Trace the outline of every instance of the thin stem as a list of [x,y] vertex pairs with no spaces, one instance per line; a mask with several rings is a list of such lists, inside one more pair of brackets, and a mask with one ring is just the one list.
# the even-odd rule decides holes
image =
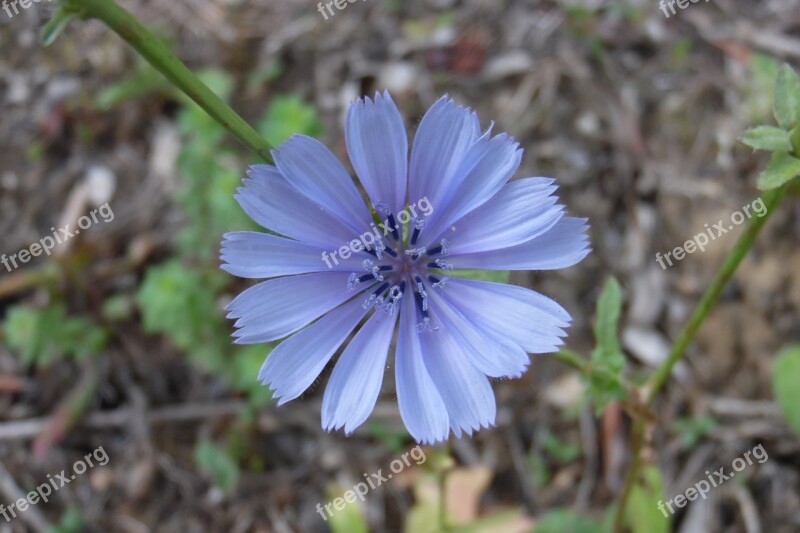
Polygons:
[[786,186],[778,189],[767,191],[761,197],[766,210],[764,215],[751,218],[742,234],[709,285],[696,308],[674,344],[666,360],[650,377],[645,385],[645,405],[651,405],[657,394],[667,381],[675,364],[683,357],[688,346],[694,338],[700,327],[718,301],[724,289],[749,251],[755,243],[761,231],[781,201],[786,191]]
[[624,525],[625,511],[630,495],[638,477],[642,462],[642,450],[644,446],[644,439],[646,427],[646,421],[641,415],[634,420],[630,438],[631,446],[630,444],[632,458],[626,474],[622,489],[614,510],[613,531],[616,533],[622,533],[624,530]]
[[130,14],[112,0],[63,0],[66,9],[73,11],[83,18],[97,18],[103,22],[131,46],[154,67],[248,148],[265,161],[272,163],[272,158],[270,152],[273,148],[263,137],[211,90],[159,40]]
[[[766,209],[764,215],[750,219],[743,233],[739,238],[714,277],[672,348],[667,358],[662,364],[650,377],[642,389],[645,407],[651,406],[657,394],[666,383],[673,368],[682,357],[704,321],[718,301],[724,289],[749,251],[753,246],[765,225],[783,198],[787,187],[767,191],[760,197]],[[621,533],[624,528],[624,513],[631,491],[637,480],[643,462],[642,453],[644,447],[647,422],[643,416],[635,417],[630,437],[632,458],[614,513],[613,527],[615,532]]]
[[600,376],[615,381],[618,385],[622,385],[627,391],[633,388],[628,381],[608,369],[596,366],[591,360],[585,358],[576,352],[566,348],[561,348],[559,352],[552,353],[552,357],[578,370],[585,378],[589,378],[594,375]]

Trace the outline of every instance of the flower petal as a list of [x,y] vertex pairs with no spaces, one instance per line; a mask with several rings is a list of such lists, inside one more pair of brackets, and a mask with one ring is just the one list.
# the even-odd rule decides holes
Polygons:
[[417,321],[416,307],[412,298],[406,297],[401,300],[402,307],[395,360],[396,385],[400,414],[410,434],[420,443],[433,443],[447,439],[449,432],[449,417],[444,403],[425,366],[419,338],[416,328]]
[[[523,374],[530,362],[527,352],[508,343],[497,343],[490,337],[483,334],[478,326],[467,319],[461,311],[458,305],[451,301],[447,297],[450,291],[433,290],[428,292],[432,305],[441,324],[441,331],[445,331],[456,339],[464,358],[482,373],[490,377],[518,377]],[[493,311],[481,308],[481,313]]]
[[591,251],[588,245],[588,237],[585,233],[588,228],[587,219],[568,217],[562,217],[552,228],[545,233],[529,241],[509,248],[491,251],[448,256],[446,260],[456,268],[500,270],[549,270],[565,268],[575,265],[587,256]]
[[456,229],[449,241],[449,255],[489,251],[514,246],[532,239],[548,231],[563,215],[564,206],[556,205],[558,198],[550,195],[557,189],[550,178],[527,178],[509,182],[485,203],[471,212],[455,223]]
[[357,232],[334,213],[307,197],[290,184],[275,167],[268,165],[253,165],[248,171],[249,179],[244,179],[244,187],[240,187],[235,197],[245,212],[259,225],[276,233],[305,243],[318,245],[324,249],[335,249],[356,237]]
[[[313,201],[331,211],[357,231],[362,231],[369,227],[371,220],[369,212],[353,181],[342,164],[327,147],[315,139],[304,135],[294,135],[272,152],[277,167],[290,184]],[[311,212],[306,216],[313,216]]]
[[409,169],[408,202],[416,202],[426,197],[435,206],[439,206],[438,201],[443,191],[447,190],[452,179],[469,148],[481,135],[479,122],[475,113],[469,109],[457,105],[446,95],[434,103],[421,120],[413,144]]
[[277,346],[267,358],[259,374],[259,380],[265,385],[269,385],[280,405],[297,398],[314,382],[337,350],[370,309],[364,309],[360,300],[354,299],[329,313],[307,328],[297,333]]
[[[348,288],[349,272],[322,272],[278,278],[262,282],[246,290],[236,297],[225,309],[229,311],[228,318],[239,318],[235,324],[238,329],[234,334],[237,344],[249,344],[267,342],[282,338],[295,332],[355,295]],[[372,284],[358,284],[360,289],[365,289]]]
[[448,300],[471,322],[481,329],[491,331],[514,342],[528,353],[552,353],[563,343],[561,338],[567,335],[562,329],[570,324],[571,319],[566,310],[553,300],[532,290],[512,285],[451,278],[444,288]]
[[518,169],[521,161],[522,153],[517,142],[504,133],[491,137],[488,132],[471,145],[457,170],[448,184],[448,188],[436,202],[432,201],[435,210],[427,220],[423,239],[427,245],[433,244],[435,238],[459,219],[486,202],[500,190]]
[[221,248],[222,270],[239,277],[259,279],[316,272],[324,272],[330,270],[351,272],[360,270],[364,257],[355,254],[344,260],[339,256],[335,262],[331,256],[318,246],[306,244],[276,236],[258,232],[244,231],[224,234]]
[[419,335],[426,368],[447,409],[449,424],[458,439],[463,431],[470,435],[474,431],[494,424],[496,413],[495,397],[488,379],[485,375],[471,364],[462,344],[447,328],[443,327],[435,332],[429,332]]
[[388,92],[376,94],[374,101],[368,97],[359,100],[350,107],[347,117],[345,132],[348,153],[353,166],[361,182],[375,206],[382,202],[394,213],[400,212],[405,207],[408,166],[408,139],[401,115]]
[[336,364],[325,391],[322,407],[322,426],[327,430],[344,428],[348,436],[367,419],[375,406],[381,388],[388,353],[396,323],[396,316],[388,316],[382,312],[375,312],[350,342]]

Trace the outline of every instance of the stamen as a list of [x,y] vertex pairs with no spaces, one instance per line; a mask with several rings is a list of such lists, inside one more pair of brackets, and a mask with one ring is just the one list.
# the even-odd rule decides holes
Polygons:
[[390,213],[387,218],[388,226],[391,230],[392,235],[396,241],[400,241],[400,237],[397,224],[393,214]]
[[388,213],[389,215],[390,210],[388,204],[382,201],[379,201],[374,204],[374,207],[376,211],[381,217],[386,217]]
[[355,287],[358,283],[362,281],[360,278],[358,278],[356,273],[351,273],[348,279],[348,289],[349,291],[353,291]]
[[384,251],[386,251],[391,257],[395,258],[398,256],[397,252],[390,247],[385,245],[384,246]]
[[415,279],[417,286],[417,291],[419,291],[414,294],[419,296],[420,301],[419,303],[421,312],[427,312],[428,308],[428,296],[426,291],[424,287],[423,280],[418,276],[416,276]]
[[448,251],[449,243],[446,239],[442,239],[439,246],[434,247],[430,249],[427,253],[428,256],[432,256],[440,254],[444,256],[447,255]]
[[389,316],[393,316],[398,306],[400,300],[403,296],[403,290],[405,286],[405,281],[400,286],[396,285],[392,287],[387,298],[380,298],[376,305],[376,309],[385,311]]
[[379,260],[383,260],[383,253],[386,249],[386,247],[382,239],[379,239],[375,244],[375,254]]
[[375,264],[372,260],[367,259],[362,262],[362,264],[366,271],[370,271],[372,276],[378,281],[383,281],[384,277],[380,274],[381,268]]
[[[379,288],[372,293],[369,297],[362,305],[362,309],[367,309],[377,300],[379,300],[378,296],[381,294],[389,287],[390,283],[387,282],[382,284]],[[384,300],[380,297],[380,301]]]
[[434,288],[439,288],[444,286],[450,278],[449,276],[445,276],[441,279],[437,278],[434,276],[429,276],[428,278]]
[[418,333],[423,333],[427,331],[435,332],[439,330],[438,326],[432,324],[429,317],[424,317],[423,322],[418,324],[417,327]]
[[417,242],[419,236],[421,232],[425,226],[425,220],[419,217],[414,217],[412,220],[415,228],[412,234],[410,241],[410,245],[415,246]]
[[453,269],[453,265],[442,259],[438,259],[434,262],[437,266],[437,267],[445,271],[452,271]]
[[417,258],[421,255],[425,254],[427,250],[427,248],[423,246],[423,247],[405,250],[405,254],[413,257],[412,258],[412,259],[416,259]]

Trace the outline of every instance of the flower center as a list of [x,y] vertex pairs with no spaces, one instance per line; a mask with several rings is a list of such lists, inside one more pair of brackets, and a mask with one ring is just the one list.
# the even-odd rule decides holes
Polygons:
[[352,291],[360,284],[367,283],[374,285],[367,291],[369,295],[362,306],[366,309],[374,305],[376,309],[393,316],[404,297],[413,297],[422,320],[418,325],[419,333],[438,330],[438,326],[432,324],[430,316],[430,290],[441,290],[449,278],[448,274],[454,267],[443,258],[447,255],[448,242],[443,238],[439,244],[429,248],[418,246],[418,241],[425,228],[425,221],[419,218],[410,219],[409,224],[398,224],[393,214],[387,212],[380,203],[377,210],[385,219],[383,235],[378,238],[374,244],[365,251],[374,257],[362,262],[363,271],[351,273],[348,283],[348,289]]

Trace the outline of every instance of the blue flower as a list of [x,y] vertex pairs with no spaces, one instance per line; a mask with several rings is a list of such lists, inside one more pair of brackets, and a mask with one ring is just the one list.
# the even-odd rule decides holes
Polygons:
[[270,278],[242,292],[226,309],[236,320],[236,343],[265,343],[287,337],[267,358],[258,377],[282,404],[298,397],[313,384],[338,350],[344,347],[325,389],[321,423],[326,430],[342,429],[349,435],[368,418],[378,399],[395,330],[394,372],[399,409],[408,431],[420,443],[446,440],[451,429],[457,437],[494,424],[497,407],[489,378],[520,377],[530,363],[529,353],[552,353],[560,346],[571,317],[558,303],[530,289],[451,276],[454,269],[543,270],[571,267],[589,254],[586,219],[570,218],[556,202],[554,179],[532,177],[509,181],[520,165],[522,150],[509,135],[482,132],[476,114],[444,96],[427,111],[418,128],[409,160],[407,135],[401,115],[387,92],[355,102],[348,112],[345,131],[348,154],[369,203],[338,159],[318,140],[296,134],[273,152],[275,165],[253,165],[236,198],[253,221],[274,233],[236,232],[225,235],[221,253],[224,271],[245,278]]

